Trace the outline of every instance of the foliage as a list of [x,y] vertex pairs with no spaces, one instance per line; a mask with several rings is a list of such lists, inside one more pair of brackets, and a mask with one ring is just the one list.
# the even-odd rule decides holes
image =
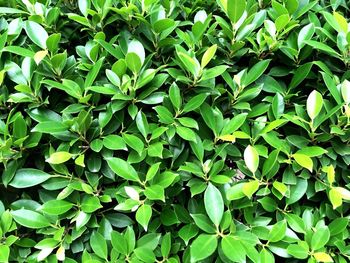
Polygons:
[[212,1],[162,0],[77,0],[11,0],[1,1],[0,14],[0,152],[2,176],[0,198],[0,262],[141,262],[350,262],[349,236],[350,165],[350,32],[347,17],[349,11],[346,0],[222,0]]

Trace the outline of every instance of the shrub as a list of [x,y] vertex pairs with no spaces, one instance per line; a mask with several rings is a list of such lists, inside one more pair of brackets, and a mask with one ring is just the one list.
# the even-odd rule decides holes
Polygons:
[[1,117],[0,121],[2,174],[0,200],[0,262],[27,262],[158,262],[349,262],[349,224],[350,100],[349,64],[350,60],[350,34],[347,19],[348,7],[346,1],[249,0],[188,1],[184,0],[142,1],[93,0],[61,1],[12,0],[3,2],[0,8],[0,97]]

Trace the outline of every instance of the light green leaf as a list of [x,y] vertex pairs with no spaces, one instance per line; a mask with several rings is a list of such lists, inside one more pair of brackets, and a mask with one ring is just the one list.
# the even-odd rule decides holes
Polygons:
[[138,209],[136,213],[136,220],[144,229],[147,232],[148,225],[150,220],[152,216],[152,209],[150,205],[142,204]]
[[65,162],[69,160],[73,155],[68,152],[63,151],[59,151],[52,154],[50,156],[47,160],[46,158],[46,162],[53,164],[60,164]]
[[342,196],[335,188],[331,188],[329,192],[329,199],[333,207],[333,209],[335,209],[341,206],[343,202],[342,200]]
[[190,247],[191,258],[191,262],[197,262],[206,258],[213,254],[216,250],[217,246],[217,238],[215,235],[201,234],[193,241],[191,246]]
[[92,249],[96,255],[104,259],[108,259],[106,258],[108,257],[107,244],[105,239],[99,232],[95,231],[91,234],[90,239],[90,244]]
[[222,238],[221,245],[224,255],[234,262],[244,262],[246,258],[246,251],[244,247],[241,243],[236,237],[229,235]]
[[123,133],[122,136],[126,144],[133,149],[140,155],[141,155],[144,148],[144,144],[142,140],[138,137],[134,135],[130,134]]
[[177,126],[176,129],[177,134],[182,138],[185,140],[190,141],[196,142],[196,133],[192,130],[190,128],[179,126]]
[[24,27],[27,34],[30,39],[37,45],[43,49],[46,49],[46,41],[48,37],[48,35],[44,28],[39,24],[33,21],[25,21],[24,23]]
[[341,85],[341,91],[342,97],[345,103],[348,104],[350,103],[350,82],[348,80],[344,80],[342,84]]
[[[0,244],[0,262],[9,262],[10,249],[8,245],[2,244]],[[0,10],[1,12],[1,7]]]
[[217,48],[217,45],[215,44],[213,45],[207,49],[202,58],[201,63],[201,68],[204,68],[210,61],[214,56],[216,52]]
[[317,228],[315,233],[313,233],[311,241],[311,247],[313,250],[317,250],[324,247],[328,242],[330,237],[330,232],[327,226],[322,226],[318,228]]
[[164,192],[164,188],[159,185],[152,185],[147,187],[146,186],[144,193],[146,197],[150,200],[160,200],[164,202],[165,200]]
[[177,83],[173,83],[170,88],[169,91],[169,96],[172,103],[174,107],[178,110],[180,109],[182,103],[182,99],[179,87],[175,84]]
[[242,192],[245,194],[243,195],[247,196],[250,200],[252,196],[259,188],[259,181],[257,180],[251,180],[251,181],[244,183],[243,187],[242,188]]
[[299,33],[297,42],[298,44],[298,48],[300,49],[305,46],[305,40],[307,40],[311,39],[315,31],[315,28],[313,24],[311,23],[303,27]]
[[52,200],[45,202],[39,209],[45,213],[52,215],[58,215],[63,214],[70,210],[73,206],[73,204],[67,201],[63,200]]
[[323,100],[322,95],[317,91],[315,90],[311,92],[307,99],[306,105],[307,107],[307,112],[309,116],[312,120],[316,118],[320,112],[323,106]]
[[224,206],[223,199],[221,193],[213,184],[209,183],[207,188],[204,194],[204,202],[206,211],[209,217],[213,223],[217,226],[219,225],[223,216],[224,210]]
[[24,209],[20,209],[18,210],[12,211],[11,213],[14,219],[18,224],[28,228],[37,229],[46,227],[50,226],[50,223],[48,219],[42,215],[36,212],[30,210]]
[[259,155],[257,151],[253,146],[249,145],[248,145],[245,150],[244,153],[244,160],[247,167],[254,175],[257,170],[259,165]]
[[127,180],[134,181],[139,181],[139,178],[137,173],[135,169],[127,162],[122,159],[113,157],[107,159],[107,162],[109,166],[112,170],[114,172],[119,176]]
[[122,137],[117,135],[107,135],[103,140],[103,144],[107,149],[114,150],[127,150],[126,144],[125,143]]
[[307,169],[311,172],[312,172],[313,168],[313,164],[312,159],[308,156],[304,154],[296,153],[293,155],[294,160],[301,166]]
[[285,220],[283,220],[278,222],[271,228],[271,229],[269,233],[268,240],[271,242],[276,242],[282,240],[286,234],[287,225]]
[[246,6],[246,0],[227,0],[227,13],[232,23],[236,23],[240,18],[243,14],[245,10]]
[[82,201],[81,206],[82,211],[86,213],[92,213],[101,208],[102,208],[102,206],[98,197],[96,196],[88,196],[86,195]]
[[29,168],[24,168],[17,170],[17,171],[13,179],[10,183],[9,185],[16,188],[25,188],[34,186],[42,183],[52,177],[53,176],[49,174],[37,169]]

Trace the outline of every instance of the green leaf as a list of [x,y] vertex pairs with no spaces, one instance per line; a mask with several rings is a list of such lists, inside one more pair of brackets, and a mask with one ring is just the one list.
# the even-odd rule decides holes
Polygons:
[[204,93],[201,93],[191,98],[185,105],[183,111],[185,113],[190,112],[200,107],[203,103],[208,95]]
[[82,211],[86,213],[92,213],[101,208],[102,208],[102,206],[98,197],[94,196],[85,196],[83,200],[82,199],[81,207]]
[[258,262],[263,263],[274,263],[275,261],[275,259],[272,253],[270,252],[265,248],[263,248],[260,252],[260,261]]
[[190,141],[196,142],[196,133],[192,130],[190,128],[179,126],[177,126],[176,129],[177,134],[182,138],[185,140]]
[[88,0],[78,0],[78,6],[81,13],[86,17],[87,17],[88,13],[88,9],[90,9],[90,3],[92,3]]
[[122,137],[117,135],[107,135],[103,140],[103,144],[107,149],[114,150],[127,150],[126,144],[125,143]]
[[25,14],[26,12],[19,9],[6,7],[0,7],[0,13],[5,14]]
[[82,96],[82,91],[79,85],[75,82],[67,79],[63,79],[61,83],[47,79],[42,81],[43,85],[44,84],[50,85],[48,86],[59,89],[65,92],[71,96],[77,99],[80,99]]
[[330,237],[330,232],[328,228],[329,227],[323,226],[317,228],[315,233],[313,233],[311,241],[311,247],[313,250],[317,250],[324,247],[328,242]]
[[295,153],[302,154],[306,155],[310,157],[315,157],[320,156],[328,152],[328,151],[318,146],[312,146],[308,147],[305,147],[300,150],[299,150]]
[[164,189],[164,188],[159,185],[152,185],[147,187],[146,186],[144,193],[146,197],[150,200],[160,200],[164,202],[165,202]]
[[340,217],[333,220],[328,226],[328,227],[330,231],[330,235],[332,236],[337,235],[341,233],[347,228],[349,221],[349,219],[344,217]]
[[315,90],[311,92],[307,99],[306,106],[307,104],[307,112],[309,116],[312,120],[316,118],[319,114],[322,108],[323,104],[323,99],[321,94]]
[[119,176],[127,180],[134,181],[139,181],[139,178],[137,173],[135,169],[127,162],[122,159],[113,157],[107,159],[107,162],[109,166],[112,170],[115,173]]
[[136,151],[139,155],[141,155],[144,148],[144,144],[142,140],[136,136],[134,135],[123,133],[122,136],[126,144]]
[[[312,67],[312,63],[306,63],[301,66],[295,71],[291,81],[289,85],[289,88],[290,90],[293,89],[299,85],[309,74]],[[305,40],[304,42],[306,42]]]
[[135,74],[137,74],[140,70],[142,66],[141,60],[139,56],[135,53],[128,53],[125,58],[126,63],[128,68]]
[[12,215],[15,221],[20,225],[28,228],[37,229],[46,227],[50,226],[50,223],[48,219],[42,215],[36,212],[22,208],[23,209],[16,210],[11,212]]
[[298,41],[298,48],[300,49],[305,46],[305,44],[304,42],[311,39],[315,31],[315,28],[313,24],[311,23],[303,27],[299,33],[297,43]]
[[111,234],[111,241],[113,248],[117,250],[117,252],[122,253],[120,254],[126,255],[128,254],[127,249],[127,244],[126,240],[124,236],[118,232],[114,231],[112,231]]
[[[249,71],[246,76],[243,80],[242,84],[245,86],[247,86],[249,85],[259,78],[265,71],[269,65],[269,64],[271,60],[264,60],[255,64]],[[236,2],[243,2],[245,1],[236,0]]]
[[63,200],[52,200],[45,202],[39,209],[45,213],[52,215],[58,215],[63,214],[70,210],[73,206],[73,204],[67,201]]
[[302,246],[295,244],[290,244],[287,249],[288,254],[289,254],[296,258],[301,259],[306,259],[308,257],[308,253],[309,251],[303,246]]
[[296,232],[305,234],[306,231],[304,222],[303,221],[298,215],[294,214],[290,213],[292,214],[286,214],[285,217],[287,221],[289,226]]
[[[8,245],[0,244],[0,262],[9,262],[10,249]],[[3,8],[0,8],[0,12],[1,10]]]
[[317,49],[329,54],[335,57],[340,57],[340,54],[335,51],[334,49],[323,43],[315,41],[316,40],[306,40],[305,43],[309,45],[315,49]]
[[287,225],[285,220],[284,220],[276,223],[271,229],[269,233],[268,240],[271,242],[276,242],[282,240],[286,234]]
[[141,66],[144,63],[145,59],[145,51],[143,46],[142,43],[137,40],[133,39],[128,45],[128,54],[131,53],[135,53],[138,57],[140,60]]
[[287,205],[292,204],[298,201],[303,197],[306,192],[308,185],[308,181],[303,179],[299,179],[298,178],[297,183],[298,184],[290,186],[290,196],[286,201]]
[[231,134],[235,131],[237,130],[242,126],[246,119],[247,115],[246,113],[241,113],[243,114],[240,114],[231,119],[223,128],[221,132],[221,135],[226,135]]
[[30,39],[37,45],[43,49],[46,49],[46,42],[48,38],[48,35],[44,28],[39,24],[33,21],[25,21],[24,23],[24,27],[27,34]]
[[216,250],[217,246],[217,238],[215,235],[201,234],[193,241],[190,247],[191,258],[191,262],[197,262],[206,258],[213,254]]
[[144,229],[147,232],[148,225],[150,220],[152,216],[152,209],[150,205],[142,204],[138,209],[136,213],[136,220]]
[[151,263],[156,262],[156,259],[154,254],[152,250],[152,249],[145,247],[139,247],[135,249],[134,252],[137,258],[143,262],[147,263]]
[[99,232],[95,231],[91,234],[90,239],[90,243],[91,247],[95,254],[104,259],[107,259],[108,255],[107,252],[107,244],[105,239]]
[[244,160],[247,167],[254,175],[257,170],[259,165],[259,155],[257,151],[253,146],[249,145],[248,145],[245,150],[244,153]]
[[156,163],[152,164],[150,168],[148,170],[146,175],[146,179],[147,181],[152,180],[159,170],[159,169],[161,162]]
[[169,91],[169,96],[172,103],[174,107],[178,110],[180,109],[182,103],[182,99],[179,87],[174,83],[173,83],[170,88]]
[[63,151],[59,151],[52,154],[50,156],[47,160],[46,158],[46,162],[53,164],[60,164],[65,162],[69,160],[73,155],[68,152]]
[[241,243],[236,237],[229,235],[222,238],[221,244],[222,250],[226,257],[233,261],[234,262],[244,262],[246,258],[246,252],[244,247]]
[[190,57],[189,55],[182,52],[177,52],[177,54],[181,61],[184,65],[187,71],[189,71],[194,77],[198,77],[199,75],[200,69],[200,65],[198,61],[194,58]]
[[197,235],[198,231],[198,227],[194,224],[189,224],[184,226],[179,230],[178,234],[181,239],[184,240],[185,244],[188,245],[189,240],[190,240]]
[[223,216],[224,210],[224,205],[222,196],[220,192],[213,184],[209,183],[207,188],[204,194],[204,202],[206,211],[209,217],[213,223],[217,226],[219,225]]
[[139,111],[137,115],[136,116],[136,124],[138,128],[138,129],[144,137],[145,138],[146,138],[148,133],[149,133],[149,125],[146,117],[144,113],[140,111]]
[[102,57],[94,64],[92,68],[87,75],[85,81],[84,87],[86,88],[92,86],[102,66],[104,59],[104,57]]
[[243,14],[245,10],[246,6],[246,1],[244,0],[227,0],[227,13],[232,23],[236,23],[240,18]]
[[13,179],[10,183],[9,185],[16,188],[25,188],[34,186],[42,183],[52,177],[52,175],[46,173],[40,170],[35,169],[31,168],[24,168],[17,170],[17,171]]

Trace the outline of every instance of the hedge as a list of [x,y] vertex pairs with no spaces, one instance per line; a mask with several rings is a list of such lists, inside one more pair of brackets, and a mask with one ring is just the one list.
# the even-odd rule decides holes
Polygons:
[[0,262],[137,262],[229,262],[271,263],[276,262],[330,262],[345,263],[350,261],[349,226],[350,174],[350,33],[348,21],[349,7],[346,0],[199,0],[195,1],[185,0],[8,0],[0,3],[0,173]]

